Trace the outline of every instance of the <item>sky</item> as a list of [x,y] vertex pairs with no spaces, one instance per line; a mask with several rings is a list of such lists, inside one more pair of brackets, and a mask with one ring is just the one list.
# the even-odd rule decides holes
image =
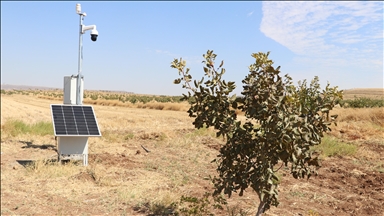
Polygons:
[[318,75],[322,88],[328,83],[341,89],[364,88],[383,88],[383,11],[384,3],[379,1],[329,1],[323,2],[247,1],[132,1],[104,2],[100,1],[58,2],[54,1],[26,2],[1,1],[1,84],[24,85],[63,88],[64,76],[78,75],[79,35],[79,16],[76,12],[76,4],[80,2],[82,11],[88,15],[84,18],[84,25],[96,25],[99,35],[96,42],[91,41],[89,30],[83,36],[83,57],[82,72],[85,90],[97,90],[126,91],[141,94],[170,95],[180,95],[187,91],[180,86],[173,84],[173,80],[179,77],[177,70],[170,67],[172,60],[181,58],[186,59],[192,78],[200,80],[203,75],[203,54],[210,50],[217,54],[216,61],[218,65],[224,59],[225,76],[223,80],[235,82],[237,87],[234,93],[240,94],[242,90],[242,80],[249,74],[248,66],[256,62],[251,53],[271,51],[269,56],[274,62],[274,66],[281,66],[282,75],[289,74],[295,83],[304,79],[309,82]]

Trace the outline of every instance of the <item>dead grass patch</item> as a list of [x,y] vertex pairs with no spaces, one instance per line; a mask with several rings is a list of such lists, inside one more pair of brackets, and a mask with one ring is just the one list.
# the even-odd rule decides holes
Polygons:
[[337,108],[331,112],[334,114],[338,114],[337,122],[337,126],[331,126],[332,130],[331,134],[336,137],[343,140],[348,141],[357,141],[373,139],[376,140],[384,140],[384,108],[366,108],[362,109],[350,108]]
[[365,97],[373,99],[384,99],[384,88],[359,88],[355,89],[350,89],[344,90],[344,95],[343,99],[349,100],[347,99],[353,99],[356,97]]
[[382,127],[384,127],[384,108],[363,108],[365,109],[357,108],[336,108],[332,113],[338,114],[337,122],[349,122],[364,121],[372,123]]
[[111,100],[99,99],[95,100],[89,99],[85,99],[83,100],[84,104],[94,105],[107,106],[114,106],[132,108],[148,109],[159,110],[181,111],[185,111],[188,110],[188,103],[173,103],[169,102],[165,103],[161,102],[151,102],[145,103],[139,102],[132,104],[134,103],[128,102],[122,102],[118,100]]
[[75,161],[71,162],[69,162],[64,165],[56,161],[48,159],[41,159],[39,160],[33,161],[31,164],[26,166],[26,175],[30,175],[33,176],[38,179],[51,179],[64,177],[74,175],[79,169],[79,162]]

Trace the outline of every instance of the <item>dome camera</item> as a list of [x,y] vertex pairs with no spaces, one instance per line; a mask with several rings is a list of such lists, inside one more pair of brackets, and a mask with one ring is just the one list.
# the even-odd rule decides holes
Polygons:
[[98,35],[98,31],[95,29],[94,28],[91,32],[91,40],[95,42],[97,39]]

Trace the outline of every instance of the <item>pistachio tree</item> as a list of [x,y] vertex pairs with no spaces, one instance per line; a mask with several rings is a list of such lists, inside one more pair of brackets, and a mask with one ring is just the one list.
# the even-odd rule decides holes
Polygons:
[[[224,80],[225,69],[223,60],[215,69],[216,54],[211,49],[204,56],[203,67],[205,74],[200,80],[193,80],[190,70],[186,66],[186,61],[181,58],[171,62],[171,67],[178,70],[179,78],[174,80],[174,84],[182,84],[182,88],[188,89],[187,94],[183,94],[182,100],[188,101],[190,105],[188,112],[190,117],[194,118],[193,124],[196,128],[213,127],[218,137],[222,136],[226,142],[220,149],[216,159],[218,176],[212,179],[215,188],[213,195],[224,193],[231,197],[232,193],[238,193],[242,196],[246,188],[252,188],[257,194],[260,201],[256,215],[262,214],[272,206],[278,206],[278,188],[279,178],[276,173],[283,165],[288,167],[294,178],[307,178],[316,173],[316,169],[320,166],[318,159],[312,152],[311,147],[320,144],[324,133],[331,130],[329,126],[336,121],[337,115],[329,115],[332,109],[342,97],[342,92],[328,83],[324,90],[320,88],[318,76],[314,78],[309,84],[305,80],[294,85],[290,76],[286,75],[282,76],[280,70],[280,66],[275,68],[272,60],[268,59],[269,53],[253,53],[254,63],[249,66],[249,74],[242,80],[243,86],[242,96],[237,96],[232,93],[236,87],[234,82]],[[247,119],[243,122],[238,120],[237,113],[242,113]]]

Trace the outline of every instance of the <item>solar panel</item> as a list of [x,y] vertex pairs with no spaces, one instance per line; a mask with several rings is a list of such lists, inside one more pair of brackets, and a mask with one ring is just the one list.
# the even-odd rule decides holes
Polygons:
[[93,108],[92,106],[70,105],[51,105],[52,116],[55,136],[101,136],[101,135],[96,119]]

